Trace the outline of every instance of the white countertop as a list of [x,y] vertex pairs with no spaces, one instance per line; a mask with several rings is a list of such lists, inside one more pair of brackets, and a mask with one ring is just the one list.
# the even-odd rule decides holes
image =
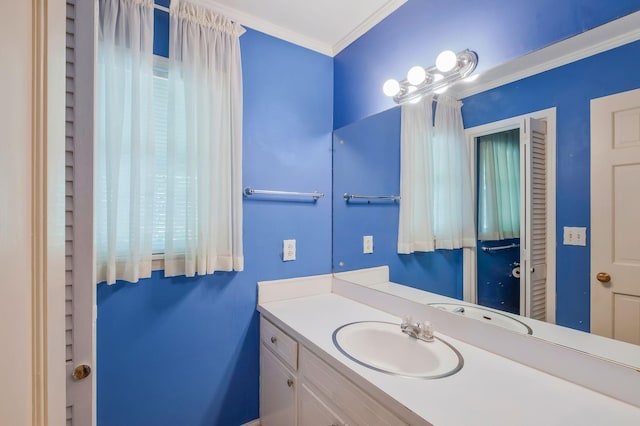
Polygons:
[[[630,405],[454,339],[436,332],[437,336],[452,344],[464,357],[464,366],[461,371],[452,376],[434,380],[408,378],[377,372],[353,362],[338,351],[332,340],[332,332],[340,326],[350,322],[370,320],[401,323],[399,318],[332,292],[285,300],[260,302],[259,309],[263,316],[282,328],[300,342],[375,397],[382,392],[430,423],[438,426],[483,425],[594,425],[640,426],[640,408]],[[389,401],[379,401],[390,407]]]
[[[482,306],[481,308],[493,311],[502,315],[508,316],[528,325],[533,331],[533,336],[606,359],[635,368],[640,368],[640,346],[631,344],[553,324],[518,315],[500,311]],[[477,306],[466,302],[391,282],[386,282],[368,286],[369,288],[391,294],[421,303],[427,304],[436,303],[453,303],[462,305]]]

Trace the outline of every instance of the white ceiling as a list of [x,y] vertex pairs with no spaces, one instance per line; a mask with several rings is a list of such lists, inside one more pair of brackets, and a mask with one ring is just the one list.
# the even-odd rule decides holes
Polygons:
[[210,6],[221,13],[245,26],[330,56],[334,56],[408,0],[199,0],[199,2]]

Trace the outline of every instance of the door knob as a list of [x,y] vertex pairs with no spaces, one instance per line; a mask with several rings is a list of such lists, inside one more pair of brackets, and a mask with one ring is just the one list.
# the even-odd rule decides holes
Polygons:
[[605,272],[601,272],[596,275],[597,280],[603,283],[607,283],[611,281],[611,275]]
[[83,379],[87,377],[91,374],[91,368],[90,366],[85,364],[81,364],[75,368],[72,375],[75,380],[79,380]]

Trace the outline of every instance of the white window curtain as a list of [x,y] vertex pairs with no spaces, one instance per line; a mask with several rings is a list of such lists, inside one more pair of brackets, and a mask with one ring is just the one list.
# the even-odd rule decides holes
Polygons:
[[432,252],[435,248],[433,224],[433,179],[431,175],[433,160],[433,122],[432,97],[428,97],[415,104],[403,105],[401,113],[401,160],[400,177],[401,193],[399,229],[398,236],[398,253],[412,253],[416,251]]
[[242,79],[239,37],[244,31],[240,25],[201,6],[182,1],[172,0],[170,8],[171,19],[170,30],[169,74],[167,211],[165,245],[165,276],[207,274],[217,271],[243,271],[242,225]]
[[520,234],[520,139],[519,128],[486,136],[479,138],[478,213],[478,240],[501,240],[511,238],[518,238]]
[[97,280],[112,283],[120,279],[134,282],[141,278],[150,276],[152,260],[152,210],[150,201],[153,197],[153,158],[152,86],[153,66],[153,0],[99,0],[99,35],[97,81],[98,92],[95,188]]
[[418,105],[403,105],[402,110],[401,139],[401,195],[400,218],[398,238],[398,253],[411,253],[415,251],[432,251],[436,249],[451,249],[475,246],[474,214],[468,158],[461,112],[462,103],[450,97],[438,96],[434,122],[432,110],[433,98],[423,99]]

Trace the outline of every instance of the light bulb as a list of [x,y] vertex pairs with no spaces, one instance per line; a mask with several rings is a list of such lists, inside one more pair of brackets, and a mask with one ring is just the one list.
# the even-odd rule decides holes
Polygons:
[[425,81],[426,74],[425,70],[423,67],[419,66],[414,66],[408,71],[407,75],[407,79],[410,83],[414,85],[418,85]]
[[450,71],[454,69],[457,64],[457,56],[453,51],[449,50],[445,50],[438,55],[436,59],[436,68],[441,72],[445,73]]
[[390,97],[392,97],[396,95],[400,92],[400,85],[398,81],[394,79],[390,79],[385,82],[383,86],[383,90],[384,94]]

